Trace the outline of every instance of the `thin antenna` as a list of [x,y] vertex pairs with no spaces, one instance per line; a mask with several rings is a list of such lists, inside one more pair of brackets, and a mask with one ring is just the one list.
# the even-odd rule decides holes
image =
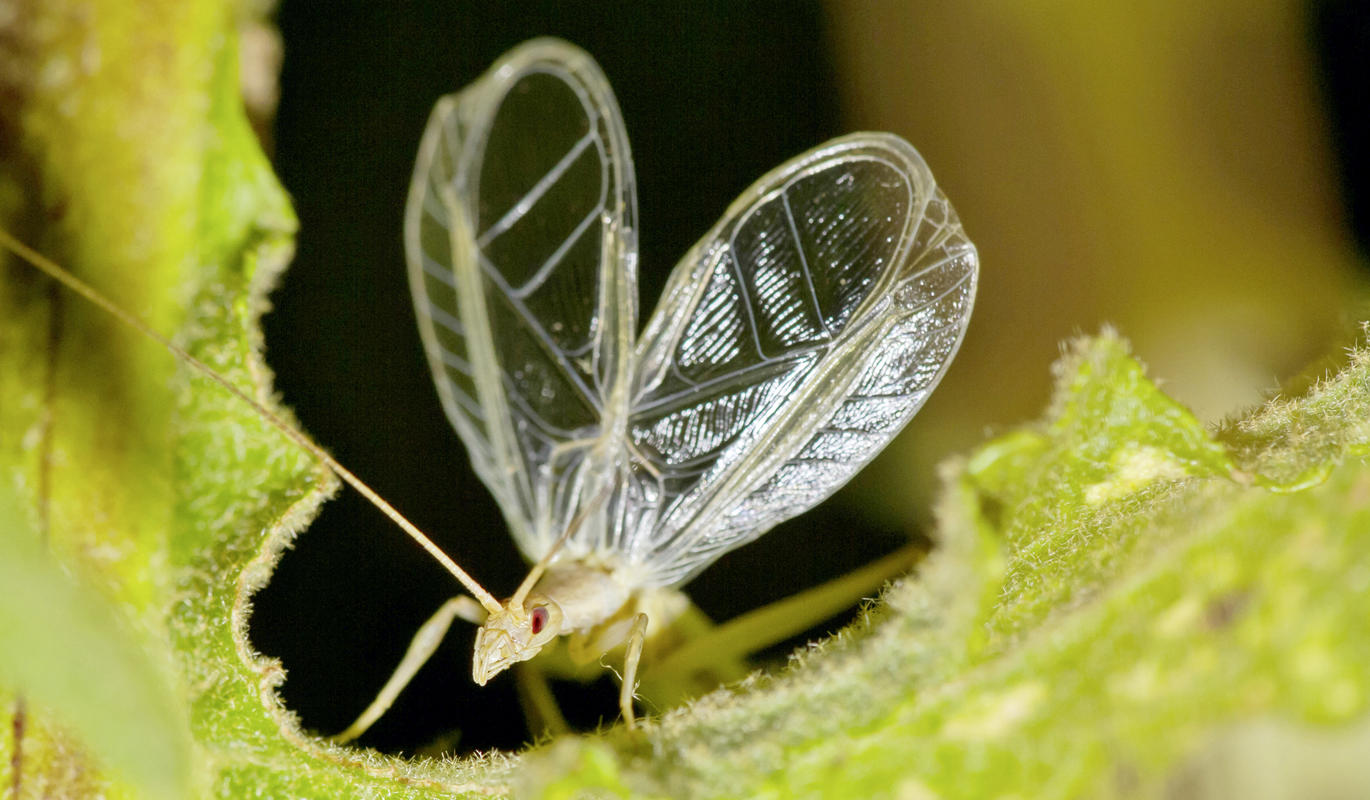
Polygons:
[[486,610],[492,613],[502,610],[499,602],[437,546],[419,529],[359,478],[313,441],[233,384],[225,377],[153,329],[139,318],[123,310],[80,279],[18,240],[0,228],[0,245],[136,331],[158,343],[201,374],[209,378],[261,415],[268,423],[320,461],[388,517],[454,576]]
[[516,607],[521,606],[527,595],[543,574],[553,558],[562,546],[609,497],[612,487],[608,485],[597,495],[574,517],[565,530],[532,568],[509,601],[509,605]]

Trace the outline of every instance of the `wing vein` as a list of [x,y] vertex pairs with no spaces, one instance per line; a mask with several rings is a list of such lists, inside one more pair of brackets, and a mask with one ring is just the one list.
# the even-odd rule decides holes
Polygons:
[[580,155],[597,137],[593,129],[578,140],[554,166],[497,221],[478,237],[477,243],[482,249],[492,240],[506,231],[527,213],[532,207],[565,172]]
[[832,333],[827,321],[824,317],[817,296],[817,292],[801,239],[797,227],[787,193],[781,193],[781,199],[789,229],[794,241],[795,249],[799,259],[801,274],[808,292],[808,298],[811,302],[814,316],[822,327],[826,338],[831,339]]
[[570,383],[595,410],[601,410],[601,404],[598,397],[585,383],[575,365],[569,362],[564,351],[555,343],[537,318],[517,296],[499,271],[484,254],[479,254],[482,273],[500,288],[499,295],[521,319],[534,339],[549,357],[553,359]]
[[427,306],[430,317],[449,331],[458,336],[465,337],[465,329],[461,321],[440,306],[430,298],[427,301]]
[[746,313],[748,324],[757,355],[764,360],[767,356],[761,345],[759,330],[752,307],[752,303],[740,262],[736,245],[736,231],[730,237],[725,255],[729,258],[732,266],[731,271],[736,282],[736,287],[739,297],[739,304]]
[[472,365],[467,361],[457,354],[444,346],[438,345],[442,362],[446,366],[457,370],[468,377],[472,376]]
[[526,297],[542,285],[570,249],[584,234],[592,222],[601,216],[603,209],[603,198],[600,204],[590,211],[585,217],[538,269],[534,275],[519,289],[512,291],[516,297],[522,298]]
[[422,268],[425,274],[437,280],[453,290],[457,289],[454,275],[448,270],[444,268],[442,264],[423,253],[421,256],[422,264]]

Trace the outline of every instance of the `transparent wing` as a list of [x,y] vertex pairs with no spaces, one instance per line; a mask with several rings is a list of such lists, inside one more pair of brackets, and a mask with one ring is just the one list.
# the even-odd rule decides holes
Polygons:
[[590,462],[599,450],[583,444],[598,440],[605,420],[617,418],[610,404],[627,405],[610,388],[624,385],[636,328],[636,210],[631,159],[619,109],[604,75],[587,55],[563,41],[536,40],[511,51],[469,88],[438,101],[424,134],[407,204],[405,238],[411,286],[421,333],[443,407],[464,442],[476,470],[500,503],[515,539],[528,557],[538,559],[574,514],[580,496],[592,496],[584,481],[604,470]]
[[842,485],[903,427],[934,388],[958,348],[971,313],[978,271],[977,253],[918,153],[898,136],[867,133],[836,139],[778,168],[749,189],[678,265],[637,349],[639,365],[630,428],[638,458],[648,467],[633,471],[629,488],[639,519],[630,520],[622,547],[644,572],[644,582],[667,585],[686,581],[724,552],[756,538],[777,523],[816,504]]

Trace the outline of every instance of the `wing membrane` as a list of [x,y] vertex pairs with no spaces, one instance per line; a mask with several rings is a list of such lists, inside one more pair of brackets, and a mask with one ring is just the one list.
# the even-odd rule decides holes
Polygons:
[[753,186],[678,265],[640,343],[630,429],[637,456],[647,468],[633,472],[629,493],[638,508],[618,546],[642,568],[647,582],[670,586],[687,580],[724,552],[756,538],[775,524],[814,505],[842,485],[903,427],[934,388],[959,345],[973,304],[979,262],[950,205],[916,152],[898,136],[859,134],[835,140],[780,167]]
[[516,48],[467,89],[438,101],[424,134],[407,207],[405,235],[411,286],[421,333],[445,411],[465,443],[475,469],[499,501],[515,538],[528,558],[537,559],[563,529],[594,476],[608,473],[592,462],[598,450],[577,444],[599,440],[606,420],[622,419],[624,399],[610,390],[625,383],[636,325],[636,208],[631,161],[620,113],[604,75],[586,54],[560,41],[540,40]]

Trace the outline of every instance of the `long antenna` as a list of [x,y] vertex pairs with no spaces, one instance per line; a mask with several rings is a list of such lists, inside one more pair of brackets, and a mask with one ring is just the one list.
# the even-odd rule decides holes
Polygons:
[[153,329],[139,318],[123,310],[92,287],[0,228],[0,245],[141,334],[155,341],[201,374],[209,378],[254,410],[276,429],[320,461],[388,517],[454,576],[487,611],[493,613],[501,610],[500,603],[435,544],[416,526],[354,474],[303,433],[287,423],[265,406],[244,392],[215,370]]

